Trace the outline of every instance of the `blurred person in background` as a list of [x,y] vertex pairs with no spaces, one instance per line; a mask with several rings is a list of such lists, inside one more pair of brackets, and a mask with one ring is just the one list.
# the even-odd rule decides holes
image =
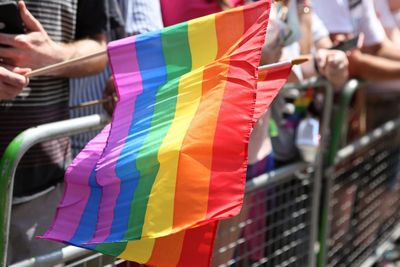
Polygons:
[[376,15],[373,0],[346,0],[342,1],[336,0],[320,0],[314,2],[314,9],[317,14],[322,19],[330,34],[334,44],[351,38],[362,33],[365,35],[364,45],[361,49],[355,48],[349,51],[350,76],[367,80],[383,80],[398,79],[400,76],[400,48],[393,44],[393,42],[386,36],[385,31]]
[[[83,1],[73,0],[60,1],[48,0],[32,1],[18,1],[19,12],[26,29],[26,34],[0,34],[0,44],[6,46],[0,48],[0,152],[1,156],[8,144],[23,130],[41,124],[68,119],[68,93],[70,77],[94,74],[102,70],[107,62],[105,57],[86,61],[79,65],[51,72],[45,76],[32,78],[28,81],[23,75],[29,70],[36,69],[91,53],[105,48],[105,34],[107,18],[104,1],[87,0]],[[35,240],[34,236],[41,234],[48,227],[62,193],[62,182],[65,168],[70,160],[69,138],[60,139],[44,142],[33,147],[22,159],[15,175],[8,256],[8,261],[13,262],[54,250],[63,245]]]
[[[311,77],[321,75],[333,84],[335,89],[340,90],[348,78],[348,61],[345,53],[342,51],[331,49],[333,45],[329,37],[329,32],[319,18],[313,11],[311,2],[306,0],[287,0],[279,2],[276,2],[271,12],[271,17],[269,27],[271,34],[267,35],[267,43],[270,36],[278,35],[277,41],[272,49],[271,45],[265,46],[264,53],[264,58],[269,58],[275,60],[291,60],[301,55],[309,55],[311,59],[307,62],[299,66],[293,66],[293,75],[289,78],[288,82],[298,82]],[[296,89],[283,90],[274,101],[271,108],[272,117],[277,126],[279,134],[271,138],[275,160],[278,166],[284,165],[292,161],[297,159],[298,154],[294,145],[295,133],[296,128],[299,121],[299,116],[294,113],[296,109],[295,103],[300,94]],[[280,58],[276,59],[276,49],[282,49]]]
[[[142,33],[160,30],[164,27],[160,4],[160,0],[117,0],[124,20],[124,35],[127,36],[137,35]],[[112,76],[108,78],[103,94],[103,99],[108,99],[112,100],[104,103],[103,106],[107,113],[111,116],[113,112],[115,105],[115,87]]]
[[248,0],[193,0],[189,1],[185,0],[160,0],[164,25],[165,27],[169,26],[196,18],[219,12],[223,10],[239,6],[252,1]]
[[[163,27],[159,0],[112,0],[108,0],[110,9],[109,16],[110,26],[107,35],[109,41],[119,39],[128,36],[159,30]],[[102,114],[104,111],[111,116],[116,102],[116,95],[110,67],[107,65],[103,72],[96,75],[85,77],[72,79],[70,86],[70,107],[79,107],[70,110],[70,114],[72,118],[96,114]],[[80,151],[99,131],[95,131],[78,135],[72,137],[72,152],[73,156],[77,155]],[[81,107],[82,103],[87,103],[98,100],[102,100],[96,105]],[[117,5],[111,2],[117,1]]]
[[400,111],[399,99],[400,83],[400,48],[387,36],[383,27],[377,16],[373,0],[347,0],[343,1],[335,0],[320,0],[315,2],[315,11],[323,20],[329,31],[333,42],[337,42],[349,39],[362,33],[365,37],[364,44],[361,48],[355,48],[348,51],[349,67],[350,76],[354,78],[359,78],[368,81],[366,85],[366,123],[368,129],[372,129],[393,118],[397,118]]

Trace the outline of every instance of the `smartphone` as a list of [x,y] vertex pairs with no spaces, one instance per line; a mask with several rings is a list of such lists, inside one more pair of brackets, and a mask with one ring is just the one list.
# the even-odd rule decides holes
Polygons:
[[353,38],[343,42],[341,42],[338,44],[332,47],[331,49],[344,51],[344,52],[352,50],[356,48],[361,48],[363,44],[364,38],[363,34],[360,34]]
[[14,34],[18,34],[25,33],[25,28],[23,23],[20,17],[20,12],[19,14],[18,6],[16,2],[7,2],[3,3],[0,3],[0,32],[3,33]]

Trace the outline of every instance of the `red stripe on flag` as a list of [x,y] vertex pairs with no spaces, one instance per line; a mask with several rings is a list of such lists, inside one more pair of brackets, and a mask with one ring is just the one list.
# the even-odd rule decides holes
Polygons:
[[211,259],[213,252],[214,243],[218,222],[211,222],[211,223],[195,228],[187,230],[185,236],[182,249],[181,256],[180,260],[177,267],[202,267],[210,265]]
[[[265,31],[267,26],[269,6],[269,2],[263,2],[256,8],[244,9],[245,25],[255,24],[248,29],[244,29],[245,33],[241,41],[240,46],[229,59],[230,68],[227,81],[223,103],[218,117],[218,121],[214,144],[211,183],[210,182],[209,202],[207,218],[224,218],[233,216],[239,213],[242,206],[245,182],[247,159],[247,147],[250,134],[253,123],[253,117],[256,98],[256,74],[261,52],[261,47],[265,40]],[[254,22],[255,17],[259,18],[259,23]],[[254,47],[259,47],[255,51]],[[264,5],[267,9],[263,9]]]

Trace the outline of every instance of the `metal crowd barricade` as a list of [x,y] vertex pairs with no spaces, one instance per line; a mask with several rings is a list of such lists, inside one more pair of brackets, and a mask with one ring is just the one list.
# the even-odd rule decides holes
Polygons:
[[[313,244],[311,233],[313,229],[312,218],[314,210],[312,205],[314,196],[313,188],[315,184],[313,180],[314,169],[303,163],[297,163],[260,176],[255,178],[247,184],[245,200],[241,213],[236,217],[220,222],[220,226],[216,240],[212,266],[224,267],[231,266],[309,266],[311,248]],[[252,209],[258,212],[251,215]]]
[[[317,237],[322,170],[323,157],[327,152],[328,143],[330,134],[329,128],[332,106],[333,91],[331,85],[322,79],[312,79],[300,84],[286,84],[283,90],[292,88],[305,89],[310,87],[323,89],[324,97],[323,109],[321,121],[321,145],[316,161],[312,164],[298,163],[255,178],[247,184],[244,204],[240,215],[220,223],[214,251],[212,266],[224,267],[231,266],[259,266],[276,267],[297,266],[301,267],[308,266],[314,267],[316,263],[315,253]],[[250,214],[252,207],[262,211],[256,214]]]
[[[228,266],[235,263],[244,266],[308,266],[310,254],[310,247],[313,242],[310,238],[310,233],[312,228],[311,219],[313,211],[312,205],[313,175],[314,168],[303,162],[299,162],[258,177],[247,183],[246,188],[246,198],[241,214],[233,218],[221,222],[215,245],[212,266]],[[67,247],[59,251],[20,262],[9,267],[22,267],[53,266],[61,263],[68,267],[77,267],[114,266],[129,267],[130,263],[100,254],[72,247]],[[253,206],[266,207],[261,203],[267,203],[266,209],[251,218],[248,217],[248,212]],[[262,227],[253,232],[246,235],[242,234],[253,224],[263,222]],[[253,254],[263,254],[268,256],[254,260]],[[260,199],[260,192],[269,194]],[[256,200],[252,202],[246,201],[252,198]],[[139,265],[133,264],[131,265],[136,267]]]
[[[218,230],[212,262],[212,266],[229,266],[234,263],[238,266],[272,266],[276,267],[293,266],[315,266],[315,246],[317,238],[319,211],[319,202],[322,174],[322,155],[326,154],[332,105],[333,91],[331,86],[325,79],[312,79],[299,84],[287,84],[283,90],[291,88],[304,89],[311,87],[316,87],[323,91],[324,101],[321,127],[321,144],[316,161],[311,164],[300,162],[273,171],[255,178],[247,183],[245,199],[241,214],[236,217],[222,221]],[[12,265],[12,267],[52,266],[59,264],[72,267],[83,266],[131,266],[129,263],[89,251],[71,247],[67,247],[59,251],[26,260]],[[3,240],[6,240],[6,228],[2,228]],[[250,214],[253,207],[259,211],[255,214]],[[9,180],[13,174],[6,176]],[[1,250],[2,256],[6,250]],[[71,131],[63,134],[70,135]],[[83,127],[76,127],[75,130]]]
[[327,246],[326,255],[322,266],[371,266],[381,254],[389,239],[400,237],[400,119],[393,121],[389,121],[381,127],[364,136],[355,142],[339,150],[334,165],[327,173],[328,182],[329,223],[326,231],[328,237],[326,241]]
[[105,117],[98,115],[94,115],[90,116],[69,120],[46,124],[26,130],[15,138],[5,151],[0,163],[0,213],[1,217],[0,222],[0,266],[6,266],[6,260],[8,241],[8,236],[10,220],[10,214],[11,208],[14,177],[17,166],[22,157],[26,152],[30,148],[34,145],[41,142],[61,137],[68,136],[91,130],[98,129],[103,126],[107,120]]

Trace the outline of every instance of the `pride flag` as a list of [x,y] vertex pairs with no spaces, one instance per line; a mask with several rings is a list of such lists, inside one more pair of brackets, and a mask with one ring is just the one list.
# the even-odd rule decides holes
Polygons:
[[256,84],[262,44],[264,43],[270,5],[270,1],[260,1],[251,5],[189,21],[158,31],[116,41],[109,44],[108,51],[119,99],[115,109],[111,125],[107,126],[75,159],[66,172],[64,196],[57,210],[55,221],[43,238],[59,241],[91,249],[130,260],[160,266],[207,266],[210,259],[218,220],[238,215],[242,205],[247,161],[247,145],[251,130],[257,117],[255,111],[261,100],[257,96]]

